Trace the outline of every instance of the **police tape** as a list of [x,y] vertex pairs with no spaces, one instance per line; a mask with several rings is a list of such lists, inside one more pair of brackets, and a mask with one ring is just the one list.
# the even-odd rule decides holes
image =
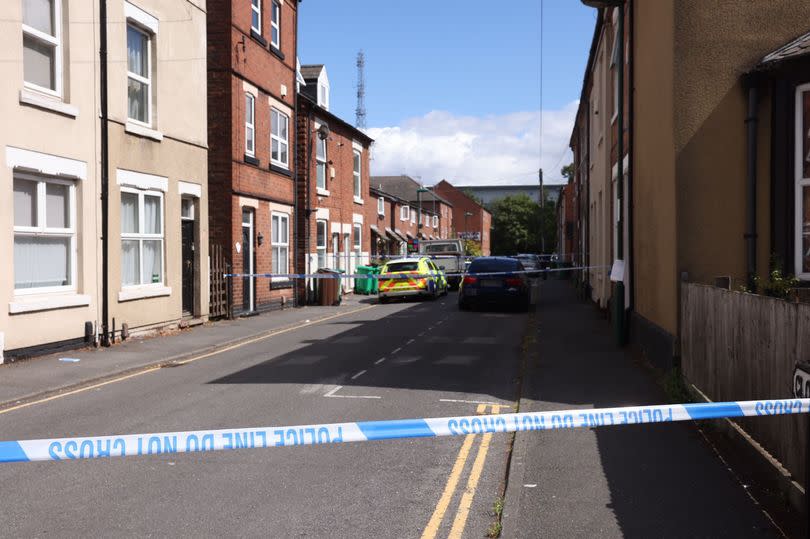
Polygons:
[[177,432],[9,441],[0,442],[0,463],[40,461],[55,461],[129,456],[146,456],[226,450],[269,448],[426,437],[453,436],[486,433],[501,433],[664,423],[682,421],[808,413],[810,409],[810,399],[777,399],[768,400],[641,406],[485,415],[304,425],[296,426],[187,431]]
[[[309,274],[277,273],[252,273],[248,274],[238,273],[226,273],[222,275],[227,278],[257,278],[294,279],[358,279],[399,280],[429,278],[437,276],[433,274],[395,273],[375,274],[351,274],[334,271],[329,272]],[[444,273],[444,277],[456,277],[471,276],[480,277],[484,276],[517,275],[535,275],[547,273],[602,269],[609,269],[611,266],[579,266],[564,268],[546,268],[529,270],[490,272],[460,272]]]

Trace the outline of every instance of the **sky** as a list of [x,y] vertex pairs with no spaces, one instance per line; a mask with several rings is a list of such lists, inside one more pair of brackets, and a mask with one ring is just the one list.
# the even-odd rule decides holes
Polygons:
[[[357,52],[364,50],[366,65],[366,131],[375,141],[372,153],[371,175],[409,175],[429,185],[444,179],[459,185],[516,184],[537,183],[538,168],[543,167],[546,183],[561,182],[560,168],[571,160],[568,145],[596,17],[595,11],[576,0],[514,0],[507,2],[472,0],[305,0],[299,4],[299,57],[302,64],[325,64],[330,82],[330,111],[354,125],[357,100]],[[541,1],[542,5],[542,108],[541,103]]]

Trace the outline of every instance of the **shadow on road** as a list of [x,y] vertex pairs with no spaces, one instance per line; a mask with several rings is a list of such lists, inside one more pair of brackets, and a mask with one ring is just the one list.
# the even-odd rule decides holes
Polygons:
[[[417,301],[385,317],[360,322],[337,320],[323,326],[345,326],[345,330],[335,335],[302,341],[307,346],[210,382],[214,384],[338,384],[346,387],[387,388],[436,391],[446,393],[479,394],[506,401],[515,400],[521,345],[529,317],[524,313],[494,311],[462,312],[457,310],[455,293],[436,301]],[[382,357],[386,358],[385,368],[373,369],[355,382],[350,377],[356,370],[367,369]]]

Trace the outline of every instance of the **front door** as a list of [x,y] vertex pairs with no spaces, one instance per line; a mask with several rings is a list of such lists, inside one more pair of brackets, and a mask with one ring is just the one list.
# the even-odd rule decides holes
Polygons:
[[254,272],[253,253],[254,238],[253,223],[253,212],[249,210],[243,210],[242,235],[242,245],[243,269],[242,273],[252,275],[249,277],[242,277],[243,289],[243,310],[249,312],[255,311],[255,282],[252,276]]
[[194,230],[194,221],[184,219],[182,223],[182,307],[184,315],[193,315],[194,311],[194,287],[195,279],[194,256],[195,247]]

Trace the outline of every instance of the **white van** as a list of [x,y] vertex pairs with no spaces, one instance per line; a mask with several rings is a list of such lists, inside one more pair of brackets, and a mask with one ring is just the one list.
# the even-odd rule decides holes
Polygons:
[[461,275],[465,270],[464,261],[465,254],[463,241],[458,239],[449,239],[445,240],[422,240],[419,244],[419,252],[424,256],[430,257],[438,267],[446,273],[448,285],[456,290],[461,280]]

